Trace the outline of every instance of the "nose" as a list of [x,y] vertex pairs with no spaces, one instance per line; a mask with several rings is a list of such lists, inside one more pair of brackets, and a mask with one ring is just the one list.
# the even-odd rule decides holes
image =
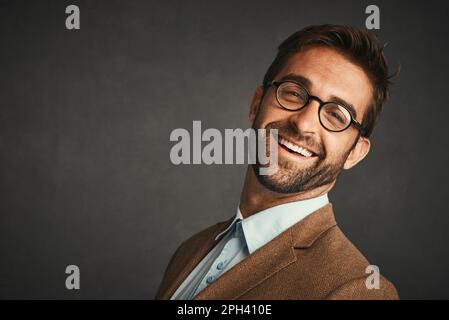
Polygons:
[[320,125],[318,116],[319,102],[311,98],[306,106],[299,110],[293,111],[289,118],[289,119],[301,132],[306,133],[311,133],[315,134],[321,129],[321,125]]

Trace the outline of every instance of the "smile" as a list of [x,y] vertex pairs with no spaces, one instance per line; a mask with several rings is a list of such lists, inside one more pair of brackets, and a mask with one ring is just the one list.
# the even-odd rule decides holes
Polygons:
[[279,137],[278,141],[280,145],[284,146],[284,147],[290,151],[300,155],[304,157],[309,158],[315,156],[314,152],[311,151],[302,146],[300,146],[289,141],[281,137]]

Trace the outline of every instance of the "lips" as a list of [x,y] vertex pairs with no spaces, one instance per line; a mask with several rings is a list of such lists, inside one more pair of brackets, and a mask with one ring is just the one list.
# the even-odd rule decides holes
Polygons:
[[310,150],[305,147],[292,142],[284,138],[279,136],[278,143],[290,151],[299,155],[306,158],[310,158],[317,155],[314,152]]

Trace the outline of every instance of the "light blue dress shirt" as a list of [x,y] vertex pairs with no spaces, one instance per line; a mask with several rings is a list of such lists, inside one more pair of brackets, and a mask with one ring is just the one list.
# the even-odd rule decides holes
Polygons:
[[238,263],[283,232],[307,216],[325,205],[329,202],[326,194],[319,197],[300,201],[291,202],[279,205],[263,210],[244,219],[238,206],[236,215],[233,221],[226,230],[217,235],[216,240],[221,239],[217,244],[201,261],[188,276],[171,297],[172,300],[190,300],[224,273]]

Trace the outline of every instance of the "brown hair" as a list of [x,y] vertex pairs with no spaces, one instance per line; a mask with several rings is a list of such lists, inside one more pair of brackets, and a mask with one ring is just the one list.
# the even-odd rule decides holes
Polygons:
[[294,33],[281,43],[278,48],[278,52],[276,57],[268,69],[263,79],[264,95],[268,86],[274,78],[283,67],[291,56],[307,46],[326,46],[337,50],[352,62],[360,66],[367,74],[373,86],[373,97],[372,102],[369,106],[362,122],[362,136],[369,137],[371,134],[378,120],[384,104],[389,96],[390,77],[388,75],[388,68],[383,50],[376,36],[369,31],[365,29],[348,26],[324,24],[326,25],[320,25],[310,26]]

